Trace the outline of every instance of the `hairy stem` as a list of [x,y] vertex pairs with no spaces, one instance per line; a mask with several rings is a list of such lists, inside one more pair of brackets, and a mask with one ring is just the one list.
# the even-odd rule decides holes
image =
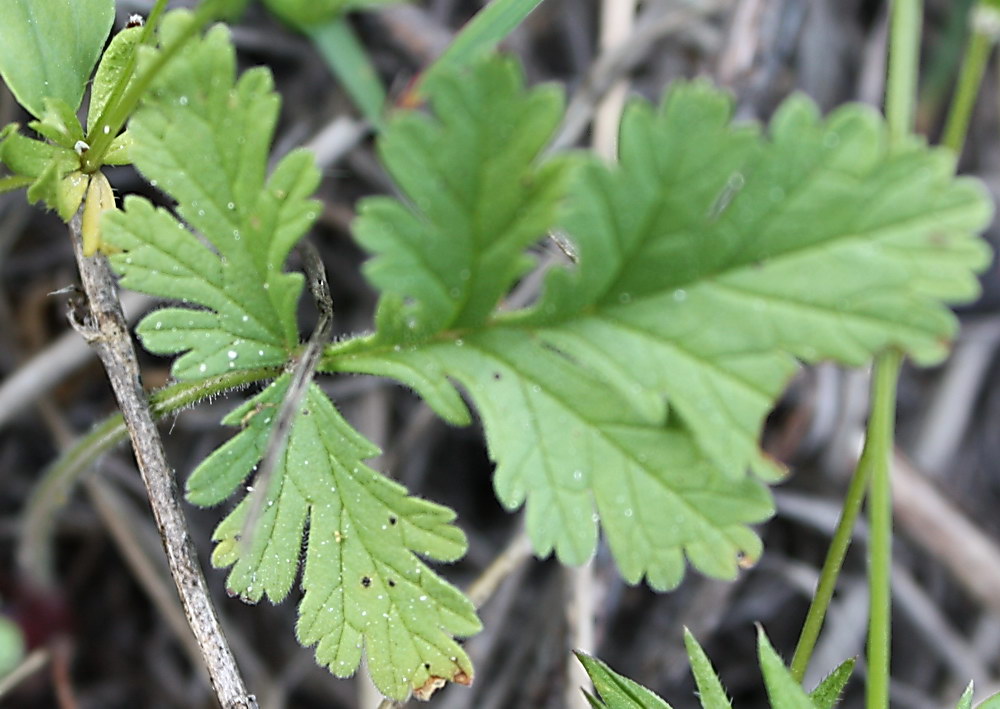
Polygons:
[[[121,413],[110,416],[98,424],[87,434],[81,438],[44,472],[42,478],[34,488],[21,521],[21,532],[17,553],[19,567],[38,584],[45,586],[52,586],[51,534],[58,508],[64,505],[81,476],[103,455],[128,439],[128,431]],[[276,367],[227,372],[218,376],[194,382],[179,382],[154,392],[150,397],[150,406],[153,417],[158,420],[213,397],[253,383],[273,379],[282,371]]]
[[90,258],[84,257],[82,249],[81,218],[77,213],[70,225],[74,249],[83,286],[89,302],[89,314],[84,323],[74,323],[95,348],[103,364],[127,426],[138,466],[148,494],[155,521],[166,553],[168,564],[189,623],[196,638],[218,699],[223,709],[257,709],[257,701],[247,691],[211,601],[182,510],[180,496],[140,380],[137,358],[117,295],[112,273],[105,257],[99,253]]

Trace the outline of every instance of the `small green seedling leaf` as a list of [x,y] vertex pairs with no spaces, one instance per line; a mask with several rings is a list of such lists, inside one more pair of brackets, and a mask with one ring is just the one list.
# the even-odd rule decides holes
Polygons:
[[44,98],[60,99],[74,111],[79,107],[88,81],[111,28],[115,13],[114,0],[4,0],[0,5],[0,75],[22,106],[39,119],[45,116]]
[[670,705],[650,691],[632,680],[617,673],[602,661],[581,652],[574,652],[586,670],[600,696],[600,701],[587,694],[591,706],[606,709],[671,709]]
[[733,709],[730,702],[714,668],[701,646],[687,628],[685,628],[684,639],[686,650],[691,663],[691,668],[697,684],[699,698],[703,709]]
[[758,626],[758,647],[760,666],[763,674],[772,709],[813,709],[817,706],[794,678],[770,643],[762,627]]
[[832,709],[838,702],[846,684],[850,679],[856,662],[854,658],[850,658],[839,665],[821,681],[819,685],[810,693],[810,698],[819,709]]

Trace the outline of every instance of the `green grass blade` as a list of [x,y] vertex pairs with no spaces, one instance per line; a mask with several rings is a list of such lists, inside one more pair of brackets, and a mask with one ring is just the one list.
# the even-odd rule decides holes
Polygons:
[[466,65],[493,49],[537,7],[541,4],[542,0],[494,0],[484,8],[462,29],[446,51],[426,70],[421,83],[442,71]]
[[309,37],[337,79],[348,93],[363,116],[376,128],[381,128],[386,100],[386,92],[379,76],[366,51],[345,17],[341,15],[335,19],[307,32]]

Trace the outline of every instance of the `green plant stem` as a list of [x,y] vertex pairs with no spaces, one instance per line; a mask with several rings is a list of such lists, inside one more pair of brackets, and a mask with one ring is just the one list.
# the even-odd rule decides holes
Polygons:
[[890,476],[895,421],[896,385],[903,357],[898,351],[890,351],[880,356],[875,365],[872,401],[863,459],[867,457],[870,461],[869,520],[871,537],[869,547],[869,575],[870,609],[867,654],[868,659],[867,708],[872,709],[884,709],[889,706],[891,614],[892,514],[891,481]]
[[[118,135],[159,73],[202,28],[211,21],[221,0],[206,0],[195,11],[193,20],[169,46],[163,47],[148,67],[130,84],[126,83],[127,89],[122,89],[123,95],[116,101],[114,94],[109,100],[104,112],[87,138],[87,142],[90,147],[84,158],[82,168],[84,172],[92,172],[101,166],[105,155],[112,142]],[[121,84],[115,90],[116,95]]]
[[[890,350],[876,357],[871,409],[864,451],[871,460],[869,508],[871,531],[869,550],[869,582],[870,605],[867,649],[868,663],[868,680],[866,690],[867,709],[885,709],[888,705],[890,672],[892,507],[889,464],[893,448],[895,393],[902,357],[898,351]],[[893,0],[891,11],[887,85],[885,102],[890,144],[897,149],[906,142],[912,130],[915,112],[923,5],[921,0]]]
[[[82,474],[90,468],[98,458],[126,440],[128,436],[123,417],[120,413],[109,417],[94,427],[45,471],[32,493],[25,508],[17,554],[20,567],[37,583],[47,585],[52,583],[52,562],[48,543],[57,509],[67,501],[74,486]],[[160,419],[215,396],[254,383],[273,378],[281,372],[275,367],[230,372],[201,381],[176,383],[157,391],[150,396],[150,410],[156,419]]]
[[897,145],[911,133],[914,119],[919,62],[922,4],[921,0],[893,0],[890,30],[889,59],[885,107],[891,142]]
[[[993,48],[994,38],[973,23],[972,33],[966,48],[958,80],[958,85],[953,98],[940,144],[952,149],[957,155],[961,154],[965,141],[972,113],[979,91],[986,65]],[[972,12],[983,11],[978,5]]]
[[852,539],[852,533],[863,503],[872,466],[870,450],[867,446],[857,465],[846,494],[841,514],[823,565],[818,583],[796,646],[791,665],[791,672],[796,681],[802,683],[833,595],[838,577]]

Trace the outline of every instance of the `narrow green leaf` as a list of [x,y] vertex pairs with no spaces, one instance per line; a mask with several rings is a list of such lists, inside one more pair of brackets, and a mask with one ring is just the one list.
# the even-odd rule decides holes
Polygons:
[[591,705],[608,709],[670,709],[670,705],[644,687],[630,679],[618,674],[600,660],[581,652],[574,653],[585,668],[602,700],[602,704],[590,697]]
[[795,680],[770,643],[762,627],[758,626],[758,649],[760,663],[772,709],[815,709],[816,705],[809,696]]
[[691,668],[697,684],[699,698],[703,709],[732,709],[732,706],[714,668],[701,646],[687,628],[685,628],[684,639],[686,650],[691,663]]
[[[296,633],[305,646],[316,644],[316,659],[341,678],[355,673],[364,650],[373,680],[385,695],[401,700],[436,678],[467,684],[472,680],[472,663],[451,636],[475,634],[481,628],[472,605],[459,591],[441,579],[416,556],[451,562],[465,553],[466,543],[463,533],[451,524],[455,514],[444,507],[408,495],[404,488],[365,466],[362,461],[380,452],[346,423],[320,389],[312,385],[293,424],[286,449],[267,490],[265,506],[248,549],[241,537],[248,511],[249,495],[219,524],[212,538],[218,543],[212,557],[214,566],[234,566],[226,582],[230,592],[254,603],[265,596],[276,602],[285,598],[297,574],[302,543],[308,526],[302,601]],[[214,504],[229,496],[249,475],[264,454],[276,412],[286,392],[291,375],[284,375],[259,395],[232,412],[224,422],[244,429],[205,460],[188,480],[187,497],[197,504]]]
[[491,51],[536,8],[541,4],[542,0],[492,0],[463,28],[451,43],[448,48],[424,73],[419,89],[423,93],[426,84],[439,74],[452,72],[473,64],[477,60]]
[[305,29],[316,48],[324,58],[334,75],[348,93],[363,116],[376,128],[381,128],[386,99],[384,86],[366,50],[345,18],[341,16],[322,24]]
[[855,665],[855,658],[850,658],[839,665],[829,674],[821,682],[810,694],[810,698],[819,709],[832,709],[838,702],[845,686],[850,679]]
[[[87,119],[87,133],[92,132],[123,74],[127,71],[134,52],[145,31],[142,26],[127,28],[116,34],[102,56],[93,80]],[[129,77],[126,87],[130,85],[133,77]]]
[[974,687],[974,683],[970,681],[956,705],[956,709],[972,709]]
[[74,111],[79,107],[88,80],[102,49],[114,19],[114,0],[4,0],[0,5],[0,74],[20,104],[36,117],[42,118],[45,110],[44,99],[48,97],[62,100]]

